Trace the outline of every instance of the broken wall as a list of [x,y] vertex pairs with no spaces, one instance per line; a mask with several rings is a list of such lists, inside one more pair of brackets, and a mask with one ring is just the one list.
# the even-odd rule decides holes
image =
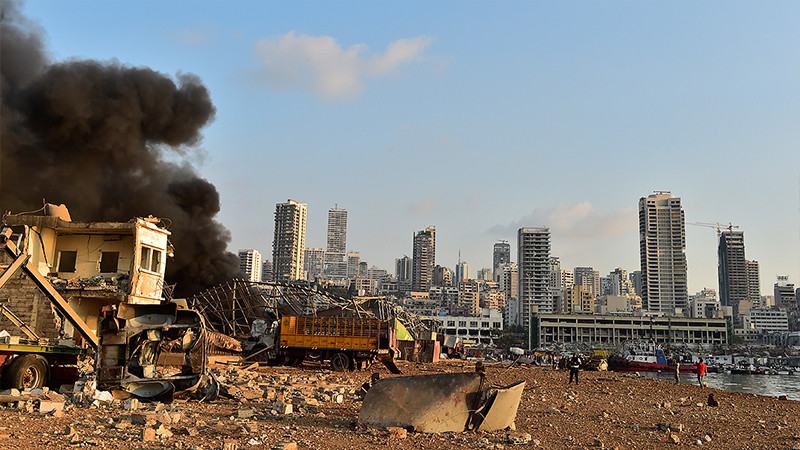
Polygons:
[[[59,333],[62,321],[60,317],[53,307],[49,299],[22,270],[18,270],[12,277],[0,290],[0,302],[10,310],[24,323],[31,328],[42,338],[60,338]],[[12,336],[25,336],[21,330],[4,316],[0,314],[0,328],[8,331]],[[13,262],[10,256],[4,252],[0,252],[0,267],[6,267]]]
[[[115,235],[107,235],[63,234],[58,236],[55,246],[55,253],[59,257],[58,261],[51,260],[51,269],[46,272],[40,270],[41,273],[46,274],[58,271],[58,277],[67,279],[76,278],[89,278],[101,274],[110,276],[117,273],[125,273],[130,274],[134,257],[134,241],[133,236]],[[101,272],[100,264],[103,252],[118,253],[116,269],[105,272]],[[69,251],[77,252],[73,270],[69,272],[62,272],[61,255]]]

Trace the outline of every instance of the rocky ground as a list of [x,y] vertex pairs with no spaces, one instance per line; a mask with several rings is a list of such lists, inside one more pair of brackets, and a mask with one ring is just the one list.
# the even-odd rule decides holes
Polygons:
[[[581,385],[567,385],[568,374],[548,368],[487,363],[487,381],[498,387],[521,381],[527,382],[513,430],[484,434],[475,432],[427,434],[358,427],[356,423],[361,403],[358,391],[372,372],[380,372],[383,378],[393,376],[381,366],[363,372],[339,373],[312,366],[297,368],[280,367],[222,368],[218,372],[231,397],[210,402],[176,401],[171,404],[140,404],[137,410],[116,401],[89,407],[74,405],[72,395],[50,395],[50,400],[35,399],[4,404],[0,411],[0,448],[64,448],[71,447],[212,449],[277,448],[350,449],[375,448],[416,449],[471,448],[481,449],[530,447],[555,448],[650,448],[691,445],[713,448],[800,448],[800,402],[712,389],[614,372],[581,372]],[[473,371],[474,362],[446,361],[435,364],[398,362],[405,375]],[[708,394],[712,392],[719,406],[708,406]],[[59,412],[59,401],[66,406]]]

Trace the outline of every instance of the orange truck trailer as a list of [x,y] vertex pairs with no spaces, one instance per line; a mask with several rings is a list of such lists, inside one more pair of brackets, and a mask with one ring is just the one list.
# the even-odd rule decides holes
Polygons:
[[289,364],[298,363],[304,360],[319,361],[329,361],[332,369],[339,371],[351,370],[370,364],[377,358],[393,373],[400,373],[393,361],[394,356],[400,352],[397,348],[398,330],[406,331],[397,320],[382,320],[374,318],[356,317],[282,316],[280,324],[278,344],[276,351],[278,359]]

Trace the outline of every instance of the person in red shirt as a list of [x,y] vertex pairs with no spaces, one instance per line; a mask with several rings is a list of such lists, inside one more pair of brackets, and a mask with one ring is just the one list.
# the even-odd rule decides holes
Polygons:
[[706,373],[706,369],[707,367],[702,358],[698,361],[697,368],[697,372],[698,382],[701,387],[703,387],[703,378],[705,377]]

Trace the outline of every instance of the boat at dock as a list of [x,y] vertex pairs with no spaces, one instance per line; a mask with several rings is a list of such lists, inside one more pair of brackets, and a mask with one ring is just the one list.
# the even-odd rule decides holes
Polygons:
[[[640,341],[629,343],[626,346],[621,355],[616,355],[608,357],[608,370],[617,371],[637,371],[660,372],[667,372],[675,370],[675,364],[670,362],[662,348],[658,345],[652,342],[644,342]],[[698,367],[693,363],[686,364],[680,363],[680,372],[696,373]]]

